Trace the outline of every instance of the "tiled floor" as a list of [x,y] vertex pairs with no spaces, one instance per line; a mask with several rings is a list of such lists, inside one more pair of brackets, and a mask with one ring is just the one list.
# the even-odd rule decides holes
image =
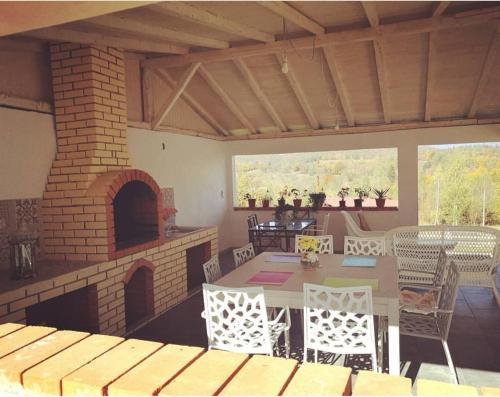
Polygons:
[[[477,386],[500,386],[500,310],[495,301],[491,290],[476,288],[460,288],[457,300],[449,337],[449,345],[452,357],[457,368],[460,383]],[[131,337],[171,343],[202,346],[207,346],[204,321],[200,316],[203,306],[201,293],[196,293],[187,300],[156,319],[135,333]],[[422,378],[451,382],[452,380],[441,343],[437,341],[401,336],[401,358],[402,374],[413,379]],[[303,342],[299,316],[295,315],[292,319],[291,339],[292,357],[302,360]],[[222,272],[225,274],[233,269],[232,253],[227,253],[220,258]],[[334,358],[330,355],[320,356],[320,361],[332,362]],[[347,365],[358,366],[359,362],[348,359]],[[500,285],[500,275],[497,275],[497,285]],[[338,365],[341,361],[334,361]]]

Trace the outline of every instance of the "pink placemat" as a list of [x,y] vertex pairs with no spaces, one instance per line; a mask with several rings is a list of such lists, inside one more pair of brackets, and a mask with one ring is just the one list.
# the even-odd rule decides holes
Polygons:
[[288,279],[294,272],[278,271],[259,271],[246,282],[249,284],[258,284],[277,285],[281,285],[288,280]]

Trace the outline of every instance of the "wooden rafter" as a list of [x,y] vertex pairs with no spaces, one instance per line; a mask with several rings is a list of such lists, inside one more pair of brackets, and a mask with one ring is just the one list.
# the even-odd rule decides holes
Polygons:
[[[383,50],[383,43],[381,38],[376,38],[373,42],[376,65],[379,87],[384,119],[385,123],[391,123],[389,96],[387,85],[386,69],[385,64]],[[376,4],[373,2],[361,2],[370,25],[375,29],[379,26],[380,22],[376,8]]]
[[226,18],[195,7],[185,2],[175,1],[169,1],[148,7],[152,10],[156,12],[174,16],[181,19],[203,25],[221,31],[233,34],[239,36],[264,42],[271,42],[276,39],[273,35],[245,25],[238,23]]
[[253,134],[257,133],[256,129],[248,118],[244,114],[237,105],[222,88],[212,75],[205,67],[201,66],[199,69],[199,73],[200,75],[210,87],[220,98],[229,109],[234,115],[243,125],[246,128]]
[[153,117],[152,124],[152,129],[156,130],[171,110],[175,104],[177,100],[183,92],[200,66],[202,64],[198,63],[194,63],[186,69],[181,78],[162,106],[158,112],[158,114]]
[[229,43],[225,41],[210,38],[183,32],[166,28],[162,26],[146,23],[130,18],[126,18],[118,16],[105,16],[85,21],[84,22],[106,28],[110,28],[126,32],[131,32],[135,34],[154,37],[158,39],[172,41],[187,45],[221,49],[229,47]]
[[164,54],[184,54],[188,52],[187,48],[160,41],[153,41],[145,39],[127,38],[121,37],[117,35],[108,35],[78,31],[62,28],[55,27],[29,32],[23,35],[29,37],[52,41],[65,41],[77,43],[111,46],[135,51],[159,53]]
[[249,85],[252,90],[259,101],[266,110],[269,115],[274,122],[280,129],[283,132],[288,131],[288,129],[266,95],[265,94],[251,71],[246,64],[242,59],[235,59],[234,62],[236,66]]
[[[288,59],[288,71],[285,75],[308,121],[312,128],[315,129],[321,128],[320,127],[319,123],[314,114],[305,94],[301,85],[294,71],[294,68]],[[276,55],[277,60],[281,65],[281,59],[279,55]]]
[[[437,18],[425,18],[414,20],[380,25],[375,28],[371,27],[347,29],[316,36],[314,41],[309,37],[298,38],[293,40],[294,47],[298,50],[309,49],[313,47],[318,48],[340,44],[370,41],[386,36],[390,37],[417,34],[445,29],[450,29],[484,23],[500,17],[500,7],[491,7],[477,11],[473,14],[462,14],[448,15]],[[274,42],[243,46],[219,50],[212,50],[176,56],[160,57],[142,61],[143,66],[152,68],[173,67],[182,66],[197,61],[205,63],[224,61],[242,57],[258,56],[278,53],[290,48],[289,39]]]
[[16,2],[9,1],[5,2],[0,2],[0,37],[66,23],[116,12],[138,7],[145,6],[154,2],[114,1],[105,2],[85,1],[52,2],[44,1]]
[[305,15],[286,3],[282,1],[259,1],[258,3],[262,6],[271,11],[279,15],[297,25],[312,33],[317,34],[321,34],[325,33],[325,28],[312,19]]
[[438,1],[434,6],[432,12],[432,16],[435,17],[442,15],[443,13],[449,5],[450,3],[450,1]]
[[475,92],[472,100],[468,114],[468,117],[471,118],[475,117],[480,100],[485,87],[491,74],[496,57],[498,52],[500,31],[500,23],[498,23],[497,28],[493,34],[492,38],[491,38],[487,54],[484,61],[480,77],[476,86]]
[[147,123],[151,124],[153,120],[154,112],[154,101],[152,76],[153,72],[152,70],[143,68],[141,71],[141,86],[142,96],[143,114],[143,118]]
[[339,99],[346,117],[348,126],[354,126],[355,121],[350,103],[348,99],[344,83],[341,77],[339,72],[339,68],[334,55],[333,50],[330,46],[330,48],[323,48],[323,54],[335,86],[336,91],[339,97]]
[[[197,114],[219,134],[225,136],[229,135],[229,132],[217,122],[209,112],[195,99],[185,90],[182,94],[183,98],[196,114]],[[164,83],[173,88],[177,85],[177,81],[173,79],[173,78],[167,71],[162,69],[154,70],[155,73]],[[161,130],[161,127],[158,129]]]
[[435,46],[436,48],[436,32],[429,32],[428,45],[427,67],[426,86],[426,95],[425,104],[424,121],[431,121],[432,115],[432,94],[434,90],[435,83],[434,70],[436,51]]

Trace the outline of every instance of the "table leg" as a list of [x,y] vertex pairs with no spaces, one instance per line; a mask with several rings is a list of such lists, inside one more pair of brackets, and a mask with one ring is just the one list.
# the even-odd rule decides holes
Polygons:
[[400,375],[400,350],[399,327],[399,301],[396,299],[390,299],[388,306],[388,336],[389,370],[390,375]]

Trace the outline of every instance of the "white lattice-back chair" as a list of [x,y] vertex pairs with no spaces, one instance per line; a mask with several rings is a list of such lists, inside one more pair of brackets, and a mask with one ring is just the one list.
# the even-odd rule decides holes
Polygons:
[[371,355],[373,370],[377,370],[376,350],[377,352],[374,330],[374,323],[371,287],[367,286],[343,288],[333,288],[325,286],[304,283],[304,362],[307,361],[308,348],[314,350],[315,363],[317,360],[318,350],[338,354],[367,354]]
[[376,237],[362,237],[344,236],[344,255],[367,255],[380,256],[385,254],[385,239]]
[[206,282],[210,284],[214,283],[217,280],[222,276],[219,261],[218,255],[214,255],[210,260],[203,264],[203,268],[205,276]]
[[398,271],[398,281],[400,287],[411,285],[420,286],[427,286],[434,287],[438,289],[442,287],[444,277],[448,261],[448,257],[445,249],[441,246],[435,263],[434,269],[430,270],[423,270],[419,271],[400,269]]
[[233,250],[233,254],[235,265],[235,267],[237,267],[251,259],[255,257],[255,252],[254,247],[252,243],[249,243],[244,246]]
[[349,212],[345,211],[341,211],[342,215],[344,216],[346,228],[349,236],[360,237],[383,237],[385,233],[384,231],[365,231],[360,228]]
[[306,238],[314,238],[317,242],[317,247],[314,252],[317,254],[333,254],[333,235],[312,236],[300,235],[295,235],[295,253],[303,253],[299,245],[301,239]]
[[326,235],[328,234],[328,230],[330,218],[330,213],[326,213],[323,219],[323,223],[320,225],[314,225],[310,226],[304,230],[302,234],[307,235]]
[[438,305],[437,309],[425,309],[420,313],[414,310],[408,312],[403,309],[400,314],[400,334],[431,339],[436,339],[441,341],[444,349],[450,371],[453,376],[456,383],[458,383],[458,379],[448,346],[447,341],[455,304],[461,276],[456,265],[451,261],[448,267],[439,299]]
[[267,314],[263,287],[237,288],[227,288],[209,284],[203,284],[203,294],[205,310],[202,315],[205,318],[209,349],[214,348],[228,351],[252,354],[267,354],[271,356],[280,336],[284,333],[285,341],[286,356],[289,357],[290,345],[289,341],[290,315],[288,308],[283,308],[273,320],[269,320]]
[[389,231],[386,236],[386,248],[389,254],[397,255],[399,269],[414,271],[434,271],[441,246],[445,250],[449,259],[453,260],[461,276],[460,280],[461,286],[492,288],[498,303],[500,304],[500,295],[496,286],[496,269],[500,260],[500,231],[488,227],[474,226],[460,226],[439,225],[433,226],[400,227]]

